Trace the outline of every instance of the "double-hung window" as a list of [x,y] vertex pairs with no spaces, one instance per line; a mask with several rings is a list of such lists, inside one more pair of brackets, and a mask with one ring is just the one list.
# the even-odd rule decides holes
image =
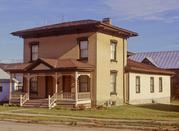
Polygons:
[[79,92],[89,92],[90,91],[89,80],[88,76],[84,75],[83,77],[83,75],[79,77]]
[[153,93],[154,93],[154,77],[150,77],[150,92]]
[[136,93],[140,93],[140,76],[136,76]]
[[80,40],[79,42],[80,54],[79,52],[80,56],[80,59],[88,59],[88,40]]
[[162,92],[163,90],[163,86],[162,77],[159,77],[159,92]]
[[110,94],[116,94],[116,84],[117,72],[111,71],[110,75],[111,79],[110,84]]
[[110,47],[111,51],[110,55],[111,54],[110,58],[112,62],[113,61],[116,61],[116,57],[117,51],[116,53],[117,49],[116,46],[117,48],[117,42],[111,41]]
[[34,61],[38,59],[39,55],[39,43],[38,42],[35,42],[31,43],[31,61]]

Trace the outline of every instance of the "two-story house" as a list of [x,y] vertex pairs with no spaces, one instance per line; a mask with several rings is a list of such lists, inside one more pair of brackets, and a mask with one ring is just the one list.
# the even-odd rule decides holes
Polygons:
[[[138,35],[137,33],[111,25],[111,19],[106,18],[101,21],[91,20],[82,20],[62,23],[13,32],[12,34],[20,37],[24,39],[24,63],[18,65],[14,68],[7,69],[11,72],[11,77],[17,73],[23,73],[24,77],[23,87],[23,91],[20,97],[20,104],[26,106],[31,106],[35,104],[42,107],[47,106],[51,107],[56,104],[67,104],[76,106],[81,105],[102,105],[107,104],[119,105],[123,103],[124,99],[125,76],[124,71],[127,61],[127,39]],[[13,102],[14,95],[12,91],[9,96]]]

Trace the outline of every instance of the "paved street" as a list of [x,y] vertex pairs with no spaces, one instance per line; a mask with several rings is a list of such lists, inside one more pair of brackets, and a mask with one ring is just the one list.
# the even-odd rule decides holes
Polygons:
[[[0,124],[0,131],[34,131],[32,130],[37,131],[95,131],[93,130],[100,131],[119,131],[119,129],[115,129],[99,128],[92,128],[82,127],[78,127],[62,126],[47,125],[31,124],[19,123],[11,122],[7,122],[1,121]],[[126,129],[120,129],[120,131],[130,131],[131,129],[130,130]]]

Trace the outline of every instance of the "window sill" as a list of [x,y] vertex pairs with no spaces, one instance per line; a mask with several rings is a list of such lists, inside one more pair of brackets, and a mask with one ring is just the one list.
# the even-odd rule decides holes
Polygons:
[[116,92],[112,92],[111,91],[110,96],[112,95],[116,95],[117,97],[117,93]]
[[112,62],[116,62],[117,64],[118,61],[113,59],[109,60]]
[[80,59],[76,59],[79,61],[88,61],[88,58],[78,58]]

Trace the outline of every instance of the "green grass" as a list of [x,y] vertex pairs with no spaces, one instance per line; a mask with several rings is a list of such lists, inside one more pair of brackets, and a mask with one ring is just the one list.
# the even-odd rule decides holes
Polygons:
[[40,114],[51,115],[62,116],[60,115],[70,116],[83,117],[102,118],[106,118],[125,119],[141,119],[160,120],[179,120],[179,105],[169,105],[157,104],[153,104],[151,105],[144,105],[138,106],[126,105],[117,107],[113,107],[108,109],[103,109],[99,110],[95,109],[81,110],[73,111],[75,110],[65,109],[55,108],[50,110],[46,109],[37,109],[37,108],[19,111],[16,112],[25,113]]
[[174,99],[171,103],[174,105],[179,105],[179,99],[175,100]]
[[[138,105],[140,106],[125,105],[116,107],[99,109],[74,110],[68,109],[63,109],[59,107],[49,110],[50,109],[38,108],[22,108],[18,107],[0,106],[0,112],[5,111],[11,112],[11,114],[5,114],[1,113],[0,116],[0,120],[15,120],[20,122],[35,123],[47,124],[52,123],[72,125],[75,125],[80,122],[84,123],[96,123],[97,121],[97,126],[100,122],[102,127],[104,125],[113,127],[113,124],[121,125],[134,126],[146,127],[167,128],[179,128],[177,121],[179,121],[179,105],[173,105],[155,104],[151,104],[149,105]],[[102,121],[94,119],[92,120],[85,119],[81,119],[81,117],[94,118],[101,118],[106,119],[104,118],[117,119],[121,119],[122,121],[116,122],[106,121],[102,120]],[[156,120],[166,120],[171,122],[166,122],[162,123],[154,122]],[[124,121],[124,123],[122,119],[128,119],[128,120],[132,119],[134,121]],[[69,116],[67,117],[53,117],[55,116]],[[73,118],[70,116],[74,116],[79,118]],[[143,120],[152,120],[150,121],[141,121]],[[24,116],[23,113],[28,113],[29,115],[24,114]],[[36,115],[36,114],[40,114],[41,115]],[[135,120],[139,120],[140,121],[135,121]]]
[[0,105],[0,112],[9,111],[18,109],[22,109],[20,107],[16,106],[8,106],[7,104],[5,105]]

